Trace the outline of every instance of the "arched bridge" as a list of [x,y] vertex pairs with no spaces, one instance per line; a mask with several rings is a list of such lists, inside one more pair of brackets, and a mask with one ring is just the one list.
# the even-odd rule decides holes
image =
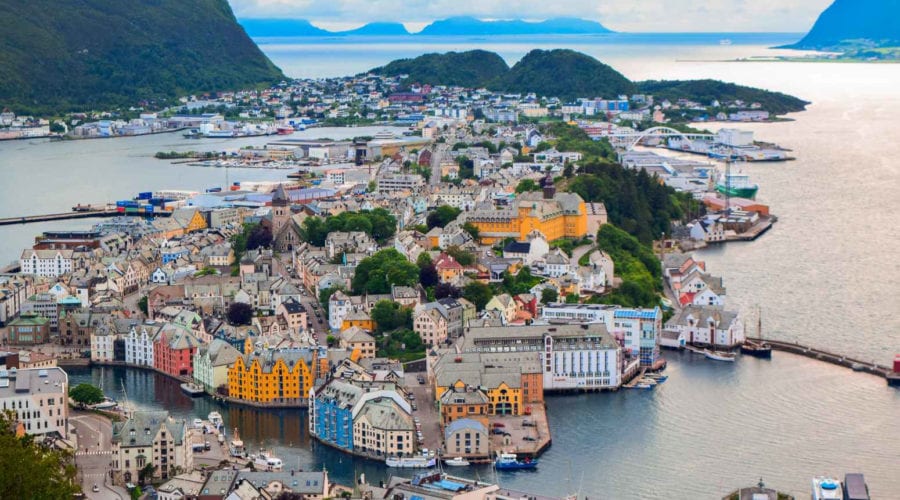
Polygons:
[[646,138],[654,138],[667,139],[673,137],[679,137],[685,142],[690,143],[696,140],[709,141],[713,140],[714,136],[710,134],[690,133],[685,133],[669,127],[660,126],[641,131],[637,131],[630,133],[625,133],[611,134],[607,136],[613,145],[627,150],[631,150]]

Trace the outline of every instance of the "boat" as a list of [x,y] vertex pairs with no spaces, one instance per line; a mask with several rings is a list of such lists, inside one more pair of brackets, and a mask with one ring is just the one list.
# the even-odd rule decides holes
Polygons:
[[191,383],[184,383],[180,385],[181,390],[191,397],[197,397],[202,396],[205,392],[201,387]]
[[638,380],[639,384],[646,384],[650,386],[650,387],[654,387],[659,384],[658,383],[657,381],[651,378],[643,377]]
[[237,427],[235,428],[233,437],[229,443],[229,452],[231,456],[236,457],[244,457],[246,452],[242,440],[240,440]]
[[293,126],[287,125],[281,125],[283,126],[278,126],[276,130],[277,131],[277,135],[288,135],[293,134],[295,130]]
[[462,457],[457,457],[445,460],[444,461],[445,465],[452,466],[466,466],[471,465],[469,461]]
[[724,38],[726,39],[720,39],[719,44],[723,46],[728,46],[732,45],[732,40],[730,39]]
[[106,409],[110,409],[115,408],[118,404],[114,399],[104,396],[103,400],[99,403],[90,406],[91,409],[101,410]]
[[211,138],[231,138],[235,137],[235,132],[232,130],[211,130],[206,133],[204,137]]
[[741,353],[760,358],[771,359],[772,353],[772,345],[762,340],[761,325],[761,312],[758,311],[757,337],[760,341],[745,340],[741,347]]
[[724,351],[716,351],[707,349],[703,351],[704,356],[710,359],[718,361],[730,362],[734,362],[736,359],[736,354],[732,352]]
[[418,456],[412,457],[388,457],[385,461],[386,466],[397,468],[431,468],[436,466],[437,462],[434,457]]
[[633,385],[626,385],[625,388],[642,389],[653,389],[654,387],[655,386],[649,384],[649,383],[639,381],[639,382]]
[[656,373],[648,373],[644,375],[644,378],[648,378],[657,382],[657,383],[661,383],[665,382],[668,378],[668,377],[669,376]]
[[837,500],[843,498],[842,488],[838,480],[829,477],[819,476],[812,479],[812,500]]
[[203,426],[203,422],[201,419],[197,418],[195,418],[192,423],[193,423],[193,427],[196,429],[201,429]]
[[222,426],[224,422],[220,413],[214,411],[209,413],[208,418],[209,422],[217,429]]
[[264,450],[260,450],[258,454],[252,456],[252,464],[256,470],[274,472],[281,471],[283,467],[283,463],[282,460],[269,453]]
[[494,465],[497,470],[521,470],[534,469],[538,466],[538,461],[527,458],[521,461],[517,458],[516,454],[508,453],[498,453],[497,457],[494,462]]
[[751,183],[749,175],[740,173],[735,174],[726,174],[721,176],[716,186],[716,191],[729,196],[750,199],[754,199],[759,189],[759,185]]

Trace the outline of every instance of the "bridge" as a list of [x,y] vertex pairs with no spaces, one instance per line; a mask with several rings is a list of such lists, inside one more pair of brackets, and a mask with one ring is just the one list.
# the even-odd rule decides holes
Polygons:
[[88,210],[59,213],[37,215],[0,218],[0,226],[66,220],[101,217],[130,216],[140,216],[145,217],[168,216],[172,213],[163,211],[152,213],[123,213],[119,212],[114,208],[110,209],[104,208],[105,209]]
[[660,126],[651,128],[643,131],[637,131],[629,133],[623,133],[611,134],[604,136],[608,138],[613,146],[627,150],[631,150],[636,146],[646,139],[652,138],[664,140],[673,137],[679,137],[684,142],[690,143],[694,141],[702,141],[711,142],[714,138],[713,134],[689,133],[685,133],[669,127]]

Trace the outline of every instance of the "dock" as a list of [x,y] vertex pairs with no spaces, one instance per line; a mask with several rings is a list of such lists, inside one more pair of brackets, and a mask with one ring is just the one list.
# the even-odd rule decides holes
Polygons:
[[114,207],[110,209],[101,209],[73,211],[68,212],[15,217],[0,218],[0,226],[55,221],[102,217],[113,217],[121,215],[151,217],[161,216],[165,217],[172,214],[169,212],[163,211],[152,213],[122,213],[118,211]]
[[900,385],[900,373],[892,371],[890,367],[884,366],[843,355],[795,343],[769,339],[747,337],[748,339],[757,342],[764,342],[770,344],[774,350],[786,352],[814,359],[876,376],[886,379],[888,385]]

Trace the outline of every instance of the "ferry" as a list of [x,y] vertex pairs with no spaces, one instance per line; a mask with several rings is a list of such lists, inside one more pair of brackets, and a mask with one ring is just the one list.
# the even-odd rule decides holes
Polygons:
[[388,457],[385,461],[386,466],[396,468],[431,468],[436,466],[437,462],[434,457],[420,456],[416,456],[412,457]]
[[220,413],[214,411],[209,413],[208,418],[209,422],[217,429],[222,426],[224,422]]
[[538,466],[538,461],[527,458],[520,462],[515,454],[509,453],[499,453],[495,460],[494,465],[497,470],[521,470],[534,469]]
[[229,444],[229,453],[234,457],[244,457],[246,452],[242,440],[240,440],[237,427],[234,430],[234,436],[231,440]]
[[740,173],[726,173],[721,176],[716,186],[716,191],[729,196],[750,199],[754,199],[759,189],[759,185],[751,183],[749,175]]
[[283,463],[281,459],[274,456],[264,450],[260,450],[260,452],[252,457],[252,465],[258,470],[273,472],[281,471],[283,467]]
[[829,477],[819,476],[812,479],[812,500],[838,500],[843,498],[842,488],[838,480]]
[[736,359],[736,354],[731,352],[724,351],[704,350],[703,353],[706,358],[718,361],[730,362],[734,362]]
[[471,462],[462,457],[456,457],[450,459],[444,460],[444,463],[449,466],[469,466]]

